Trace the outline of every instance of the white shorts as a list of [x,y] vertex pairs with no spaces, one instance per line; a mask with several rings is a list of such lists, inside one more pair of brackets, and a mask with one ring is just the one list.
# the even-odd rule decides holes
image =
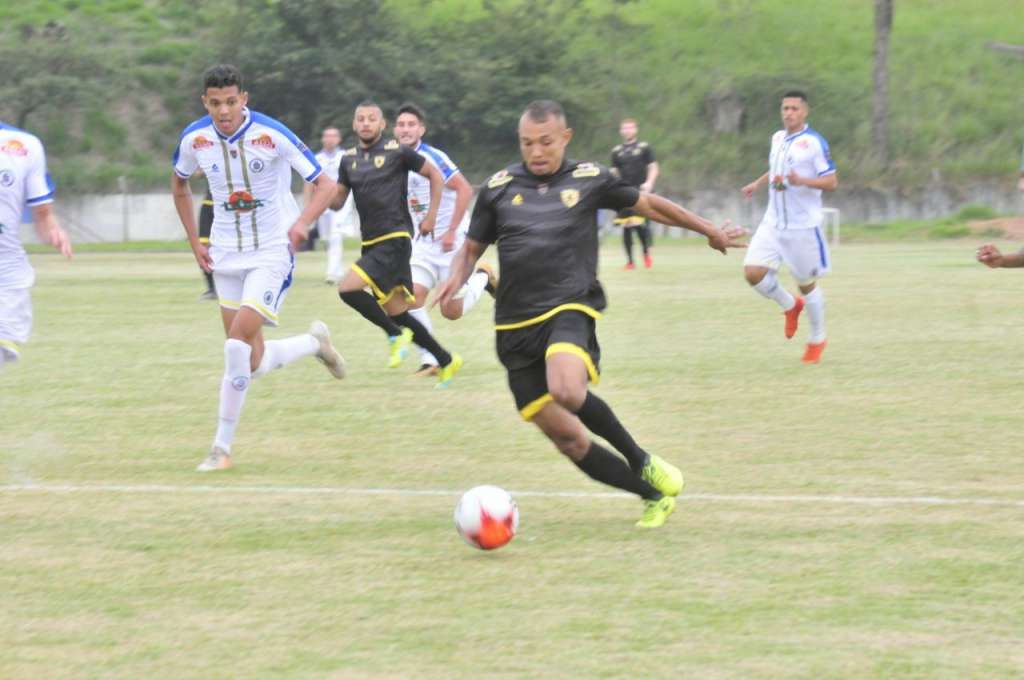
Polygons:
[[428,289],[432,289],[444,282],[449,276],[451,265],[456,253],[461,246],[463,239],[457,237],[455,246],[452,251],[448,252],[443,251],[439,240],[431,240],[429,236],[417,238],[414,242],[410,263],[413,283],[424,287]]
[[808,284],[828,273],[831,268],[831,261],[827,245],[818,227],[807,229],[784,229],[780,230],[770,226],[761,226],[756,231],[748,246],[743,265],[766,267],[776,271],[783,262],[799,284]]
[[336,230],[340,232],[342,227],[341,220],[341,211],[335,211],[327,208],[318,219],[317,224],[318,232],[321,239],[329,239]]
[[32,324],[32,312],[30,288],[0,288],[0,353],[4,353],[6,360],[16,360],[20,352],[20,345],[26,343],[29,338]]
[[244,306],[256,311],[265,318],[264,325],[277,326],[278,314],[292,281],[294,258],[287,244],[275,246],[255,251],[239,252],[215,248],[209,249],[214,265],[214,279],[220,306],[228,309],[237,310]]

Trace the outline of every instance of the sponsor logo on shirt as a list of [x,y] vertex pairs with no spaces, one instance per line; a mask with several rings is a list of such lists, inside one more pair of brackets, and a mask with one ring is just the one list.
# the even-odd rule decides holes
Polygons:
[[212,147],[215,145],[214,142],[201,135],[197,135],[194,139],[192,143],[192,150],[199,150]]
[[798,148],[805,149],[809,148],[810,145],[808,140],[804,139],[797,142],[796,145]]
[[586,162],[588,163],[580,163],[571,175],[575,178],[579,178],[594,177],[600,175],[600,168],[593,163]]
[[265,133],[249,140],[249,143],[253,146],[268,149],[275,149],[275,144],[269,134]]
[[17,140],[8,140],[0,149],[2,151],[10,155],[20,157],[26,156],[28,152],[23,143]]
[[513,177],[505,170],[501,170],[490,178],[487,184],[488,188],[497,188],[512,181]]
[[399,148],[399,144],[397,140],[391,140],[384,145],[384,150],[394,150]]
[[227,211],[245,213],[250,212],[264,205],[262,200],[254,198],[250,192],[246,191],[235,191],[230,194],[227,201],[223,204],[223,208]]
[[427,211],[428,205],[424,203],[421,203],[417,197],[414,196],[410,198],[410,208],[413,213],[419,213]]

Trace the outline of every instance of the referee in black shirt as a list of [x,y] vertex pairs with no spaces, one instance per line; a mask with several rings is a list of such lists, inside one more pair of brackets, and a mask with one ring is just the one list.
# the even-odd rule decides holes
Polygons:
[[[474,270],[478,259],[490,243],[497,243],[501,278],[495,302],[496,349],[521,416],[539,427],[555,446],[591,478],[642,497],[646,506],[638,528],[660,527],[675,508],[675,497],[683,488],[682,474],[676,467],[641,449],[605,402],[588,390],[588,382],[598,383],[600,351],[594,327],[607,301],[598,277],[598,209],[626,209],[666,224],[687,228],[706,236],[711,247],[724,253],[744,231],[736,228],[721,230],[706,220],[657,195],[640,192],[597,164],[565,160],[564,151],[572,135],[559,104],[551,101],[532,102],[519,119],[519,137],[522,160],[493,175],[479,192],[466,242],[454,259],[450,277],[437,296],[439,304],[453,298]],[[588,438],[587,429],[605,439],[625,457],[625,461]]]
[[340,281],[338,289],[342,300],[386,333],[390,344],[389,368],[397,367],[409,352],[409,345],[414,342],[434,355],[439,363],[437,387],[447,387],[462,364],[462,358],[445,350],[422,324],[407,312],[414,299],[410,262],[413,233],[413,224],[407,202],[408,172],[418,172],[430,180],[431,200],[428,212],[420,225],[418,237],[431,239],[445,181],[439,169],[411,148],[383,135],[386,124],[380,106],[367,100],[356,108],[352,127],[358,136],[358,145],[345,151],[339,166],[338,191],[331,208],[340,210],[351,190],[360,219],[362,236],[361,256]]

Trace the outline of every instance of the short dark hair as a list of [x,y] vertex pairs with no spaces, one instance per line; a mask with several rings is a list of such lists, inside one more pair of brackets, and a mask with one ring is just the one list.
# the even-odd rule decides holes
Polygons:
[[531,121],[538,123],[546,121],[549,117],[553,116],[560,119],[564,122],[565,118],[564,110],[558,102],[551,100],[536,100],[529,103],[524,111],[524,115],[528,116]]
[[237,86],[240,92],[243,91],[242,82],[242,76],[238,68],[229,64],[219,64],[210,67],[203,73],[204,92],[210,88],[224,88],[232,86]]
[[383,108],[374,101],[369,99],[365,99],[358,104],[356,108],[376,108],[383,112]]
[[422,109],[414,103],[406,102],[397,109],[396,117],[405,113],[413,115],[418,119],[420,123],[425,123],[425,115]]
[[800,90],[789,90],[783,94],[783,99],[788,98],[798,98],[802,100],[805,104],[808,103],[808,99],[807,95],[804,91]]

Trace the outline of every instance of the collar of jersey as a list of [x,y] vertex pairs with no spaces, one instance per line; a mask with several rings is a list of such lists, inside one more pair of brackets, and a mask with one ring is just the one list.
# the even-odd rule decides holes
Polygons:
[[784,141],[789,141],[805,133],[809,130],[809,125],[805,123],[803,128],[797,132],[790,135],[786,136]]
[[221,133],[215,122],[211,119],[211,123],[217,135],[229,143],[233,143],[236,141],[246,132],[253,122],[250,110],[246,106],[243,110],[244,117],[242,125],[239,128],[234,134],[229,137]]
[[556,177],[566,171],[573,163],[568,160],[567,158],[563,157],[563,162],[555,172],[549,175],[537,175],[531,172],[526,162],[522,162],[521,165],[527,176],[541,182],[545,182]]

